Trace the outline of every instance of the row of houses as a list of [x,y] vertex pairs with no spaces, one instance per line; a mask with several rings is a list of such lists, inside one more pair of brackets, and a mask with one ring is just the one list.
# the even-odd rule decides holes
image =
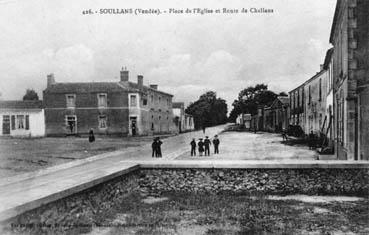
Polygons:
[[289,97],[278,97],[271,106],[258,108],[258,112],[250,122],[250,126],[260,130],[273,131],[280,131],[284,129],[292,130],[298,135],[305,135],[313,133],[324,141],[322,145],[333,150],[338,159],[361,160],[369,160],[369,0],[338,0],[336,6],[329,42],[334,46],[327,51],[319,72],[303,83],[289,92]]
[[307,133],[312,132],[326,137],[328,146],[333,147],[337,159],[362,160],[369,160],[369,0],[337,0],[329,41],[334,46],[327,51],[324,61],[319,72],[307,81],[289,93],[291,100],[291,124],[298,125]]
[[[53,74],[47,75],[47,86],[43,93],[43,101],[0,101],[0,122],[2,123],[0,133],[4,135],[17,136],[50,136],[83,135],[88,133],[92,128],[96,134],[125,136],[148,135],[171,133],[176,133],[193,129],[193,118],[184,112],[184,107],[179,107],[180,111],[174,114],[172,110],[177,110],[176,103],[172,103],[173,95],[159,90],[157,85],[145,86],[142,74],[137,76],[137,82],[130,82],[129,77],[129,71],[123,67],[120,73],[120,81],[114,82],[67,83],[57,82]],[[186,120],[183,122],[176,122],[176,120]]]

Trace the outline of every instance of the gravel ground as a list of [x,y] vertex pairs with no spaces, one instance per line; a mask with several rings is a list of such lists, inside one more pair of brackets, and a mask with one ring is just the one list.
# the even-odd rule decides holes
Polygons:
[[46,138],[30,139],[8,138],[0,139],[0,177],[8,177],[27,172],[36,171],[48,167],[68,162],[73,160],[86,158],[91,156],[124,148],[130,147],[141,146],[152,141],[152,137],[130,138],[98,138],[92,144],[88,142],[87,138],[68,137],[66,138]]
[[215,155],[213,153],[213,146],[211,146],[210,156],[202,157],[190,157],[190,146],[188,151],[177,158],[178,159],[186,159],[186,160],[199,158],[212,160],[213,159],[219,160],[223,159],[228,160],[275,160],[282,159],[280,160],[289,159],[314,160],[318,158],[318,154],[316,151],[310,150],[306,146],[302,146],[294,145],[296,146],[287,145],[282,142],[282,138],[280,134],[268,133],[259,132],[255,134],[250,132],[224,132],[219,137],[220,141],[219,154]]

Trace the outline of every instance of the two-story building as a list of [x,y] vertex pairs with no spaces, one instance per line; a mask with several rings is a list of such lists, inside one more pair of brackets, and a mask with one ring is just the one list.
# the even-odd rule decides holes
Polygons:
[[333,87],[335,126],[335,146],[337,158],[342,159],[356,160],[369,159],[369,58],[369,0],[337,0],[329,42],[334,46],[333,59]]
[[192,115],[185,113],[185,107],[184,102],[173,102],[173,109],[174,121],[178,130],[179,133],[185,132],[192,131],[195,129],[194,124],[194,120]]
[[290,102],[290,106],[289,104],[290,110],[290,116],[289,121],[290,125],[298,127],[303,131],[305,130],[305,99],[304,84],[301,84],[301,85],[294,89],[289,92]]
[[323,127],[326,121],[326,106],[327,90],[326,88],[328,76],[327,70],[324,69],[322,64],[321,66],[321,70],[316,74],[304,83],[304,93],[306,94],[305,105],[304,103],[305,109],[305,115],[306,119],[305,124],[305,128],[304,132],[307,134],[311,133],[311,131],[318,136],[321,136],[324,132]]
[[91,128],[97,134],[109,134],[122,136],[127,135],[148,135],[153,134],[168,133],[174,130],[172,108],[172,95],[158,90],[158,85],[151,85],[148,87],[143,85],[143,76],[139,75],[136,83],[129,82],[129,71],[123,68],[120,72],[120,81],[114,82],[64,83],[56,82],[53,74],[47,75],[47,87],[43,92],[45,111],[46,135],[50,136],[55,135],[72,135],[87,134]]

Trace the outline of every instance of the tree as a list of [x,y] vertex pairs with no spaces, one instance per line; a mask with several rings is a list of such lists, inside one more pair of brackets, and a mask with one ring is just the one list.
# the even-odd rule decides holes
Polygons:
[[208,127],[212,126],[226,123],[227,119],[227,106],[226,101],[220,98],[217,98],[216,93],[212,91],[209,91],[204,94],[200,96],[198,100],[190,104],[186,109],[186,113],[190,114],[194,117],[195,129],[199,129],[203,127]]
[[229,120],[234,122],[239,114],[244,113],[249,113],[253,115],[257,113],[258,106],[262,106],[269,105],[276,99],[277,95],[272,91],[268,90],[268,86],[264,84],[256,84],[258,85],[248,87],[240,91],[238,96],[238,100],[236,100],[232,103],[233,109],[230,114]]
[[27,88],[26,93],[23,97],[24,102],[26,100],[39,100],[38,94],[32,89],[28,89]]

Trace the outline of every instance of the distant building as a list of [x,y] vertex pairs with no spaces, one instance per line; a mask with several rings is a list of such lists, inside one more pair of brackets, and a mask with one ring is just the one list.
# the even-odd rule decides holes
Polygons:
[[290,101],[289,97],[279,96],[273,101],[273,102],[270,107],[270,111],[269,115],[270,115],[268,122],[270,130],[271,131],[276,132],[280,132],[283,130],[287,130],[287,129],[289,125],[289,115],[290,117],[289,110],[289,101]]
[[1,121],[0,130],[1,136],[28,137],[41,137],[45,135],[45,128],[44,111],[42,101],[0,101],[0,123]]
[[248,130],[249,130],[253,127],[251,127],[251,122],[252,118],[251,114],[244,114],[242,113],[241,115],[240,113],[236,119],[236,124],[241,125]]
[[297,126],[298,126],[303,130],[305,130],[305,101],[304,84],[302,84],[289,92],[290,102],[290,116],[289,121],[290,125]]
[[336,6],[329,42],[334,46],[333,59],[333,81],[334,113],[335,119],[334,123],[335,129],[335,146],[337,158],[341,159],[360,160],[364,159],[369,161],[369,58],[369,0],[338,0]]
[[308,135],[311,131],[318,136],[323,135],[325,123],[327,122],[326,115],[326,108],[327,90],[326,85],[327,87],[328,74],[327,70],[323,70],[323,64],[321,67],[321,71],[308,80],[304,84],[304,93],[306,94],[305,105],[305,115],[306,119],[304,132]]
[[151,85],[148,87],[143,85],[143,76],[139,75],[136,83],[129,82],[129,73],[125,68],[120,73],[120,81],[114,82],[67,83],[56,83],[53,74],[48,75],[47,86],[43,93],[45,109],[46,135],[64,135],[87,134],[92,127],[96,134],[109,134],[126,136],[159,134],[173,132],[175,131],[173,120],[172,105],[172,95],[158,90],[158,85]]
[[179,133],[190,131],[194,130],[195,129],[194,125],[194,121],[193,116],[186,113],[185,112],[185,107],[183,102],[173,102],[173,106],[172,104],[173,109],[174,121],[178,130]]

